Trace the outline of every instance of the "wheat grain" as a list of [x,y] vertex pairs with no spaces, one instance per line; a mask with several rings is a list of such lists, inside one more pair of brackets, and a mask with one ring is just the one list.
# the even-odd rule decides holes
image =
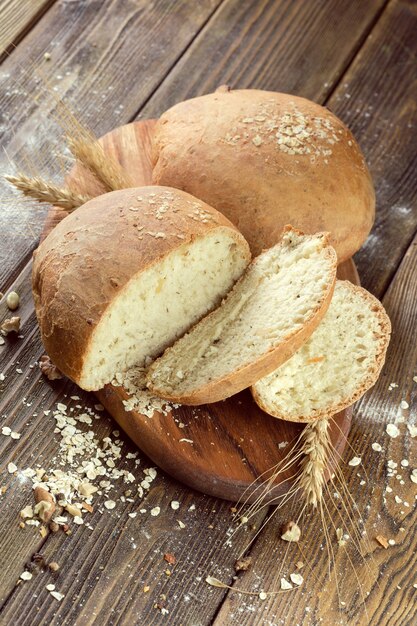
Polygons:
[[329,419],[321,419],[313,423],[307,425],[304,429],[301,435],[301,449],[303,457],[300,463],[301,471],[299,483],[305,494],[307,503],[315,507],[321,502],[323,490],[325,483],[325,473],[329,459],[329,452],[331,444],[329,433]]
[[91,197],[79,194],[67,188],[59,187],[38,177],[29,177],[22,173],[19,173],[15,176],[7,175],[3,177],[25,195],[34,199],[41,203],[47,203],[64,209],[69,212],[87,202]]
[[104,186],[106,191],[111,191],[126,188],[133,187],[134,185],[127,174],[119,164],[105,152],[101,144],[85,129],[81,128],[79,136],[66,136],[68,146],[75,158],[97,178]]

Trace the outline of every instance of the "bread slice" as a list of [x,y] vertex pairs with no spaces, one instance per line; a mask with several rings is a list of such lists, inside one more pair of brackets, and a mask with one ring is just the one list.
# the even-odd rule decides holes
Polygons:
[[33,288],[36,310],[44,346],[57,367],[84,389],[96,391],[112,380],[115,374],[126,370],[133,365],[142,366],[149,359],[154,359],[203,316],[217,306],[243,272],[250,261],[249,247],[243,237],[227,219],[214,209],[186,193],[168,187],[148,187],[120,190],[95,198],[66,217],[41,244],[35,254],[33,273]]
[[280,243],[258,256],[219,307],[193,327],[191,331],[172,346],[150,367],[148,375],[148,387],[157,395],[179,403],[195,405],[222,400],[249,386],[284,362],[307,340],[322,318],[330,302],[335,282],[336,266],[336,253],[330,245],[327,232],[307,236],[287,226]]
[[353,285],[349,282],[337,280],[332,302],[323,320],[307,342],[284,364],[275,371],[257,382],[252,388],[253,397],[259,406],[266,412],[281,419],[298,422],[310,422],[320,418],[329,417],[351,405],[363,395],[376,381],[384,362],[391,331],[390,321],[381,303],[363,288]]

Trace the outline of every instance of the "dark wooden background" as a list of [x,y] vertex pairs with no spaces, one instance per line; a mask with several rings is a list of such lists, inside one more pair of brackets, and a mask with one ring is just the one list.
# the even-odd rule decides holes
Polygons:
[[[334,625],[413,625],[417,623],[416,522],[417,487],[408,476],[417,463],[416,443],[402,423],[398,439],[389,439],[384,426],[399,417],[401,399],[411,404],[404,417],[413,424],[417,402],[417,313],[416,105],[417,3],[410,0],[204,0],[198,2],[155,0],[0,0],[0,110],[0,125],[2,170],[12,172],[10,160],[59,180],[64,166],[60,158],[62,131],[55,120],[56,102],[48,92],[57,93],[97,135],[137,118],[154,117],[179,100],[214,90],[220,84],[293,92],[329,106],[352,129],[364,151],[377,187],[377,220],[368,241],[355,258],[363,285],[382,300],[393,322],[393,335],[385,368],[377,385],[355,407],[350,442],[363,464],[356,468],[345,465],[343,471],[355,504],[352,523],[363,519],[367,534],[363,539],[364,558],[332,541],[336,561],[330,582],[323,527],[316,512],[302,518],[303,541],[288,552],[279,537],[280,524],[298,514],[302,503],[294,502],[280,512],[252,542],[252,567],[234,579],[233,563],[258,530],[248,525],[233,538],[231,547],[224,545],[231,524],[230,503],[195,493],[159,472],[149,492],[134,504],[118,502],[116,509],[101,514],[98,506],[89,518],[94,530],[73,525],[70,538],[61,532],[41,538],[37,529],[19,529],[19,510],[32,501],[30,484],[6,472],[10,460],[20,468],[48,464],[58,451],[53,421],[41,414],[67,395],[80,394],[83,403],[94,407],[95,399],[64,380],[50,385],[33,365],[42,353],[30,292],[31,253],[37,244],[47,210],[16,200],[5,184],[1,186],[0,239],[0,291],[17,290],[21,296],[22,338],[0,346],[0,370],[6,377],[0,384],[0,422],[23,434],[17,442],[0,435],[0,620],[0,624],[125,624],[203,626]],[[262,599],[205,585],[204,578],[210,574],[241,590],[279,589],[279,567],[288,575],[300,558],[305,562],[303,587],[296,592]],[[40,572],[26,583],[16,584],[26,564],[37,551],[61,564],[59,574],[53,581],[65,597],[59,604],[45,588],[52,576]],[[387,478],[386,466],[389,459],[410,461],[400,480]],[[157,518],[141,515],[132,520],[127,513],[143,507],[149,509],[158,504],[162,510]],[[93,426],[102,437],[115,427],[106,417]],[[123,460],[140,481],[149,462],[141,455],[141,468]],[[168,578],[163,554],[175,553],[177,562]],[[397,542],[385,551],[374,539],[379,533]],[[10,316],[3,300],[0,304],[0,319]],[[338,608],[335,575],[344,604]],[[169,508],[171,499],[181,503],[178,513]],[[380,454],[371,449],[375,440],[384,447]],[[258,529],[267,512],[262,511],[254,524]],[[124,453],[135,450],[126,438]],[[410,505],[395,503],[395,494]],[[168,614],[159,610],[164,601]]]

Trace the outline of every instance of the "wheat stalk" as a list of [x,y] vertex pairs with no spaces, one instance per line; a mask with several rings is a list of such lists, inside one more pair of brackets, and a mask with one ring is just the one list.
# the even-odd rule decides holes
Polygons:
[[69,212],[87,202],[91,197],[74,192],[67,188],[59,187],[38,177],[30,177],[18,172],[17,176],[7,175],[3,177],[26,196],[33,198],[39,202],[53,205],[64,209]]
[[306,426],[301,435],[301,450],[303,457],[300,463],[301,471],[299,481],[299,485],[303,490],[305,494],[307,503],[315,507],[321,502],[323,491],[325,484],[325,473],[329,460],[329,453],[331,445],[329,430],[329,419],[321,419]]
[[66,140],[69,148],[76,159],[94,175],[104,186],[106,192],[110,191],[132,187],[134,186],[128,175],[119,164],[118,162],[106,154],[101,144],[87,131],[81,127],[81,132],[79,136],[66,136]]

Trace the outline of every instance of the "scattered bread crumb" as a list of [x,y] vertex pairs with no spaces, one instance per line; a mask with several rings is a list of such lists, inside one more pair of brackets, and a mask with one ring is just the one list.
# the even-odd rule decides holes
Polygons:
[[164,560],[171,565],[175,565],[176,563],[176,558],[173,554],[169,553],[165,553],[164,556]]
[[47,379],[51,381],[64,378],[62,374],[59,370],[53,363],[48,355],[45,354],[40,357],[39,362],[39,367],[41,371],[47,378]]
[[12,332],[17,333],[19,332],[20,328],[21,318],[17,316],[15,316],[10,318],[6,318],[0,326],[0,329],[3,334],[6,335]]
[[252,557],[248,556],[249,557],[244,557],[237,560],[236,561],[234,565],[235,572],[246,571],[250,568],[252,561]]
[[288,542],[298,542],[300,538],[301,534],[301,530],[299,526],[293,521],[289,521],[283,526],[282,530],[281,539]]

